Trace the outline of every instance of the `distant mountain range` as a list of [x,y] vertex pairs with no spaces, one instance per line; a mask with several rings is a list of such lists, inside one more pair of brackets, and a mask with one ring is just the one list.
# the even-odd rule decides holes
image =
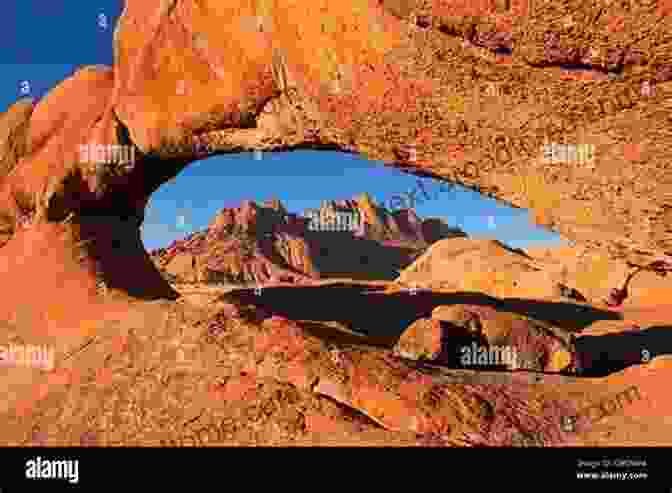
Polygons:
[[239,207],[223,209],[217,213],[206,230],[194,233],[163,248],[150,252],[151,258],[170,280],[184,282],[264,283],[271,282],[299,282],[332,277],[368,280],[391,280],[432,244],[441,239],[467,236],[461,229],[451,227],[441,218],[420,219],[413,210],[399,210],[392,212],[375,204],[369,194],[365,193],[351,200],[324,201],[318,210],[305,212],[309,215],[327,217],[337,212],[358,218],[357,228],[334,230],[335,228],[311,226],[311,218],[288,212],[280,200],[274,199],[259,205],[252,201],[244,201]]

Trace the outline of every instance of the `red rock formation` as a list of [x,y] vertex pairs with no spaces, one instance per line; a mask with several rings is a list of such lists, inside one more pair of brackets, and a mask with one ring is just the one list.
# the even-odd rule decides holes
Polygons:
[[[178,281],[208,281],[256,283],[309,281],[320,277],[320,265],[326,266],[326,276],[337,272],[346,277],[374,279],[385,278],[411,262],[428,244],[425,236],[443,238],[458,234],[458,230],[449,228],[438,220],[421,221],[413,211],[399,211],[394,215],[379,207],[372,226],[355,232],[309,231],[308,225],[309,219],[288,212],[278,199],[264,202],[261,207],[250,201],[244,202],[239,208],[223,208],[214,218],[206,231],[193,234],[168,246],[154,251],[151,255],[159,267]],[[341,208],[359,213],[357,200],[334,202]],[[380,217],[386,218],[387,222],[378,221]],[[382,234],[371,234],[373,230]],[[366,256],[366,262],[359,261]]]
[[601,303],[603,299],[607,305],[618,307],[623,305],[633,307],[637,306],[663,304],[672,298],[672,280],[667,274],[671,266],[669,260],[660,259],[645,267],[631,267],[626,262],[610,259],[580,247],[563,246],[565,247],[528,249],[527,253],[547,266],[547,269],[562,273],[563,281],[573,285],[593,303]]
[[[185,240],[173,242],[168,248],[152,253],[159,266],[183,281],[208,281],[257,283],[307,281],[320,277],[313,263],[310,247],[303,237],[305,230],[304,221],[294,216],[286,216],[281,203],[267,204],[272,207],[260,207],[252,201],[246,201],[240,207],[224,209],[217,214],[206,231],[193,234]],[[185,257],[189,262],[193,259],[193,265],[185,265]]]
[[413,209],[403,209],[391,211],[382,206],[378,206],[367,192],[353,199],[328,201],[323,202],[320,210],[348,212],[360,219],[360,226],[353,230],[354,236],[382,242],[386,244],[420,246],[425,247],[440,239],[457,236],[466,235],[458,229],[449,227],[445,221],[439,218],[423,219],[419,218]]

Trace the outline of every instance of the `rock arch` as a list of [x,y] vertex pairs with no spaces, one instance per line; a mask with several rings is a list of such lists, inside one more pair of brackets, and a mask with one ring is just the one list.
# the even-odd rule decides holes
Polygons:
[[[522,0],[502,12],[492,0],[467,13],[458,1],[348,0],[343,2],[178,0],[128,0],[114,33],[114,67],[85,67],[66,79],[38,103],[20,99],[0,117],[0,278],[6,294],[0,304],[0,317],[16,316],[16,307],[30,304],[33,315],[51,321],[68,307],[91,302],[100,275],[114,292],[135,297],[175,297],[149,260],[140,240],[139,230],[148,196],[192,161],[211,155],[252,150],[285,150],[308,147],[354,151],[411,172],[457,182],[534,213],[534,219],[573,241],[640,265],[672,250],[672,182],[669,171],[669,140],[664,140],[672,112],[672,52],[664,41],[672,23],[653,2],[628,10],[618,33],[606,19],[624,14],[622,6],[607,7],[600,13],[587,10],[566,11],[566,24],[541,8],[532,12]],[[541,159],[543,143],[562,141],[595,145],[593,162],[547,163]],[[80,145],[131,146],[135,162],[82,163]],[[584,78],[565,77],[563,64],[580,64]],[[625,48],[618,40],[636,30],[641,33]],[[590,47],[583,40],[590,38],[603,40]],[[623,77],[609,78],[615,66]],[[642,94],[644,83],[656,90]]]

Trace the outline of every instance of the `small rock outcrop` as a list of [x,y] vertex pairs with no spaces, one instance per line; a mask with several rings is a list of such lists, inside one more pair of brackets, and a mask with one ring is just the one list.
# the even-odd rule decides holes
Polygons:
[[394,352],[401,357],[414,360],[421,360],[436,361],[441,358],[446,342],[447,334],[445,334],[440,321],[432,319],[418,319],[409,326],[404,332],[395,346]]

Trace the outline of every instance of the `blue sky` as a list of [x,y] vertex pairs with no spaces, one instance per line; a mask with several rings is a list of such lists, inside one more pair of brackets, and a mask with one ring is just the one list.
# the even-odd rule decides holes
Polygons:
[[[418,188],[418,178],[353,155],[322,151],[296,151],[281,153],[245,154],[209,158],[194,163],[180,174],[176,181],[164,184],[151,198],[143,231],[143,241],[148,249],[162,246],[193,231],[205,228],[215,213],[223,207],[238,205],[244,199],[260,201],[273,197],[279,198],[291,212],[301,212],[307,208],[318,207],[322,200],[351,198],[366,191],[379,203],[389,201],[392,197]],[[55,2],[25,0],[21,2],[10,2],[4,7],[10,17],[0,35],[0,112],[26,94],[38,99],[82,65],[112,65],[112,32],[122,7],[121,1],[101,0],[93,3],[70,0]],[[515,247],[559,242],[559,236],[531,224],[526,210],[512,208],[459,187],[455,192],[441,192],[437,183],[429,179],[422,180],[433,199],[415,206],[420,217],[442,217],[465,230],[470,236],[496,238]]]

